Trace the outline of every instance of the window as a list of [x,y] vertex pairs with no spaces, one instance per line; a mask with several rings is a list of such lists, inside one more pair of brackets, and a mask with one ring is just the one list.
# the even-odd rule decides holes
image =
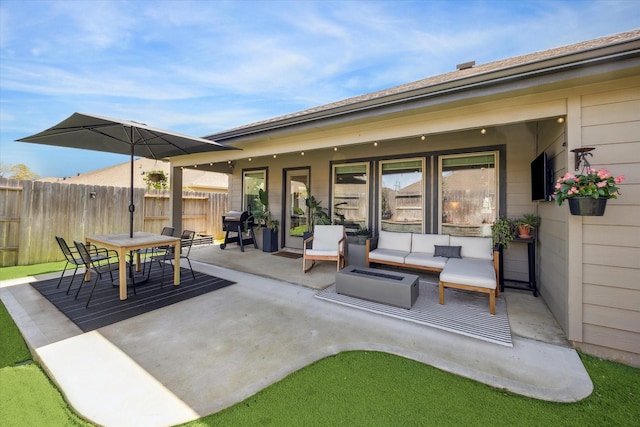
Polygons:
[[403,159],[402,160],[380,161],[380,230],[410,232],[423,232],[424,218],[424,159]]
[[251,209],[253,211],[262,210],[262,205],[259,198],[259,190],[261,189],[266,191],[266,169],[261,169],[259,170],[249,170],[243,171],[243,210]]
[[498,196],[497,182],[498,184],[497,152],[483,152],[485,153],[440,156],[439,161],[440,178],[439,189],[439,209],[441,213],[440,226],[441,233],[462,236],[491,236],[491,225],[497,216]]
[[351,163],[353,164],[333,165],[332,212],[334,224],[339,224],[344,225],[347,232],[352,232],[365,227],[369,227],[369,163]]

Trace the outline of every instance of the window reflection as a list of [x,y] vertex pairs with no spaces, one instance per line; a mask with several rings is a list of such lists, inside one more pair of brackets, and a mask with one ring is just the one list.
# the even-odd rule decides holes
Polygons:
[[368,227],[369,197],[369,179],[368,181],[369,170],[368,163],[356,163],[358,164],[339,165],[335,165],[333,169],[333,193],[332,207],[333,223],[336,224],[344,225],[347,232],[354,232],[361,228]]
[[307,192],[307,184],[308,178],[306,174],[304,175],[294,175],[290,176],[289,186],[290,190],[289,199],[289,212],[291,224],[290,225],[289,232],[290,236],[303,236],[304,232],[307,231],[307,216],[305,200],[308,197]]
[[262,210],[262,204],[259,198],[259,189],[266,190],[266,170],[243,171],[243,210],[251,209],[253,211]]
[[381,229],[386,231],[423,232],[423,214],[424,168],[422,159],[407,159],[396,161],[387,161],[381,162],[381,195],[380,209]]
[[497,193],[496,153],[483,153],[474,155],[467,155],[445,156],[440,159],[441,180],[440,185],[441,209],[441,225],[442,233],[463,236],[491,236],[491,225],[496,217]]

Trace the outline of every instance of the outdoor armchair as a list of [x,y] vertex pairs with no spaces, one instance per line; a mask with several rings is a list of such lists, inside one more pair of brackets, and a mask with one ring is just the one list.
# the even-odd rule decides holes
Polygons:
[[[83,243],[75,241],[74,243],[78,253],[80,256],[87,271],[95,274],[94,283],[87,300],[86,307],[88,307],[92,296],[98,281],[102,279],[102,274],[109,273],[111,279],[111,283],[114,285],[113,272],[119,268],[118,253],[115,251],[104,248],[96,248],[97,253],[101,255],[101,259],[93,259],[90,254],[87,246]],[[77,290],[74,298],[77,299],[85,280],[83,280]]]
[[[56,288],[59,288],[67,268],[70,265],[74,265],[75,267],[71,280],[67,289],[66,294],[68,295],[76,275],[78,267],[86,265],[76,249],[69,247],[64,238],[57,236],[55,236],[57,242],[65,257],[66,263]],[[102,254],[94,247],[87,247],[87,250],[92,260],[101,260],[106,258],[106,255]]]
[[[345,259],[345,246],[346,238],[344,226],[340,225],[316,225],[314,229],[314,235],[303,241],[303,272],[305,273],[313,268],[316,261],[337,261],[337,271],[344,267]],[[311,243],[311,248],[307,250],[307,243]],[[307,261],[311,261],[311,265],[307,268]]]

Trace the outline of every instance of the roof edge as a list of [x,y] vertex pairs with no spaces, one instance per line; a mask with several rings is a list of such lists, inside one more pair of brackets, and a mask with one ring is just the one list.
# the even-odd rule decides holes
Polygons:
[[276,130],[301,124],[342,116],[399,103],[440,95],[444,92],[464,89],[494,82],[502,82],[510,78],[563,70],[569,67],[582,66],[598,61],[617,59],[625,55],[640,56],[640,30],[626,32],[552,49],[488,63],[462,70],[458,70],[430,77],[413,82],[319,106],[212,134],[203,138],[221,141],[243,137]]

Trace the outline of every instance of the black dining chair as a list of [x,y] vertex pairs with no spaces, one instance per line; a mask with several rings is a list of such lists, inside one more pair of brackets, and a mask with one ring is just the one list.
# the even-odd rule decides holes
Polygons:
[[[145,255],[145,261],[143,265],[143,269],[142,274],[144,275],[146,267],[146,258],[162,255],[168,250],[169,246],[159,246],[161,247],[156,247],[144,249],[139,250],[139,253]],[[161,235],[168,236],[173,236],[175,229],[174,227],[164,226],[161,232]],[[151,261],[149,264],[149,268],[151,268]]]
[[[195,236],[195,232],[190,230],[184,230],[181,235],[180,252],[180,259],[186,259],[188,263],[193,278],[195,281],[195,275],[189,258],[190,252]],[[164,284],[164,276],[166,263],[168,261],[174,271],[173,261],[174,257],[173,247],[169,247],[169,249],[159,256],[152,257],[152,262],[154,260],[158,261],[162,268],[161,279],[161,288]]]
[[[78,268],[85,265],[85,264],[75,248],[70,248],[66,242],[65,239],[59,236],[55,236],[57,242],[65,257],[66,263],[56,288],[59,288],[67,268],[72,264],[75,268],[71,280],[67,289],[66,294],[68,295],[75,279]],[[105,259],[106,255],[99,253],[95,247],[87,247],[87,250],[92,260],[95,261]]]
[[[91,299],[98,281],[102,279],[102,275],[108,272],[113,286],[114,284],[113,271],[117,271],[119,268],[119,261],[118,252],[104,248],[96,248],[95,250],[105,258],[93,260],[87,247],[83,243],[75,241],[74,243],[78,253],[80,256],[86,269],[95,274],[94,283],[87,300],[85,307],[88,308]],[[84,281],[82,281],[76,292],[74,299],[77,299]]]

